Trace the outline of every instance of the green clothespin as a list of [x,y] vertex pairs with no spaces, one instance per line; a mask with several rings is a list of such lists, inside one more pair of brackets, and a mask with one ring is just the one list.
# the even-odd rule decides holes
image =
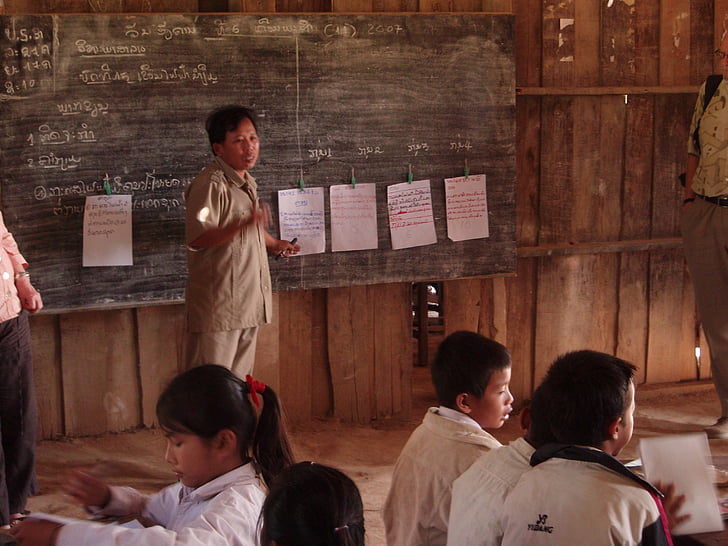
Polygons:
[[465,159],[465,163],[464,172],[465,179],[468,179],[470,172],[470,170],[468,166],[468,161],[469,160]]
[[407,180],[410,185],[413,181],[412,165],[410,163],[408,166],[408,171]]
[[354,189],[356,189],[356,178],[354,172],[354,168],[352,168],[351,171],[351,183]]
[[104,187],[106,194],[107,195],[111,195],[112,193],[111,187],[108,181],[108,180],[104,182]]
[[300,172],[300,177],[298,182],[300,190],[303,191],[305,191],[305,184],[303,174],[303,170],[301,167]]

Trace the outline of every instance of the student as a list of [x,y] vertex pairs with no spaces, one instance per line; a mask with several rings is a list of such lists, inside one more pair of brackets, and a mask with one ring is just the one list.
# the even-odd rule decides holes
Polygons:
[[511,372],[511,359],[508,350],[500,344],[473,332],[459,331],[450,335],[441,343],[431,367],[432,379],[440,405],[438,408],[429,408],[422,423],[410,436],[395,465],[391,486],[384,507],[383,514],[388,544],[395,546],[418,545],[445,545],[447,538],[447,528],[452,483],[461,474],[484,452],[502,446],[495,438],[482,429],[499,429],[509,417],[513,398],[508,388]]
[[277,476],[264,503],[261,518],[263,525],[262,546],[364,546],[365,531],[362,500],[357,486],[348,476],[336,469],[311,462],[303,462],[291,466]]
[[[157,404],[157,418],[167,438],[166,458],[180,481],[149,498],[130,488],[111,487],[87,473],[76,471],[66,487],[67,494],[96,514],[115,516],[132,516],[149,521],[154,526],[136,529],[79,520],[63,525],[46,521],[26,520],[11,530],[20,545],[98,545],[109,544],[142,546],[167,544],[204,545],[258,545],[257,522],[265,495],[260,479],[268,483],[292,462],[291,452],[282,423],[279,403],[274,390],[249,378],[244,382],[223,366],[206,365],[189,370],[176,377],[164,391]],[[255,408],[262,402],[262,411]]]
[[552,440],[548,425],[543,414],[541,393],[538,388],[533,395],[531,402],[521,410],[520,419],[524,435],[506,446],[482,454],[453,484],[451,505],[448,526],[447,545],[452,546],[495,546],[502,543],[501,511],[504,500],[522,475],[531,468],[530,459],[536,448]]
[[635,405],[633,375],[636,367],[616,357],[593,351],[578,351],[559,357],[550,368],[540,387],[545,415],[556,443],[547,444],[537,449],[531,458],[532,469],[523,475],[503,504],[503,545],[539,545],[588,544],[593,546],[608,545],[671,545],[667,520],[661,504],[662,494],[654,487],[628,470],[615,458],[632,436]]
[[248,172],[257,162],[260,146],[255,117],[251,110],[237,105],[216,109],[207,119],[206,128],[215,159],[200,172],[185,190],[186,215],[185,219],[188,265],[188,278],[185,292],[187,328],[186,361],[188,367],[214,362],[230,368],[241,378],[253,372],[258,326],[272,319],[271,281],[266,251],[272,254],[287,256],[298,252],[301,246],[274,238],[265,228],[270,216],[268,210],[259,203],[257,182]]

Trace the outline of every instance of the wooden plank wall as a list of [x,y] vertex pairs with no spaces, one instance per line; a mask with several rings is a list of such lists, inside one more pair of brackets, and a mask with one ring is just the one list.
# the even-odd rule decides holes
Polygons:
[[[728,0],[199,0],[5,0],[5,13],[162,12],[224,11],[257,12],[412,12],[483,11],[516,14],[517,107],[517,276],[445,281],[446,333],[467,327],[505,343],[514,355],[512,389],[517,398],[527,397],[553,358],[568,349],[591,348],[615,353],[639,365],[639,382],[679,381],[708,376],[706,356],[700,373],[695,366],[694,345],[700,339],[690,283],[684,266],[678,230],[681,195],[677,174],[683,170],[688,125],[700,81],[713,70],[711,53],[728,24]],[[262,328],[256,373],[278,390],[293,421],[329,418],[358,422],[410,416],[412,355],[410,284],[399,284],[276,293],[274,324]],[[169,377],[179,370],[179,344],[183,331],[182,305],[37,316],[32,321],[43,436],[91,434],[153,424],[155,398]]]

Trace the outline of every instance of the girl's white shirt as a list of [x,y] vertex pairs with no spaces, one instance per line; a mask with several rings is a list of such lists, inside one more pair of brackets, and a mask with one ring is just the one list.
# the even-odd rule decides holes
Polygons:
[[158,546],[167,545],[214,546],[257,546],[259,542],[258,521],[265,495],[261,481],[256,474],[252,464],[248,463],[229,472],[195,489],[188,488],[179,483],[168,487],[153,496],[146,496],[131,488],[123,487],[112,487],[111,500],[103,510],[91,509],[94,513],[113,516],[138,515],[155,523],[152,527],[136,529],[81,520],[66,525],[59,531],[57,546],[109,545]]

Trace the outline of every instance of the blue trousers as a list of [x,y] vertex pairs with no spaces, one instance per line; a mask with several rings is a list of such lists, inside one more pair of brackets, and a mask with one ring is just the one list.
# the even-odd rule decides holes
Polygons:
[[9,524],[10,514],[21,512],[25,509],[27,498],[36,493],[38,489],[35,473],[35,454],[38,420],[33,377],[30,332],[27,315],[23,313],[17,317],[0,323],[0,441],[2,449],[0,451],[0,525]]

